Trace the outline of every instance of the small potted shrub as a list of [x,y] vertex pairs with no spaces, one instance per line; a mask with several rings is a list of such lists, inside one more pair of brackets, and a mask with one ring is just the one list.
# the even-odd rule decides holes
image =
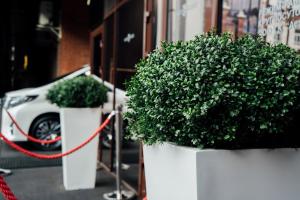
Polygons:
[[[100,124],[101,111],[100,107],[107,99],[107,90],[104,85],[100,83],[91,77],[78,77],[73,79],[62,81],[55,85],[48,92],[46,99],[60,107],[61,132],[62,134],[62,151],[65,152],[77,146],[85,141],[96,129]],[[92,141],[83,148],[69,156],[63,157],[63,179],[64,185],[67,190],[95,188],[98,139],[96,136]]]
[[217,35],[212,33],[197,36],[194,40],[185,42],[163,43],[162,48],[156,50],[137,64],[137,73],[128,84],[127,93],[129,97],[127,118],[129,123],[128,137],[142,141],[144,145],[144,152],[147,194],[149,200],[161,200],[165,199],[180,200],[186,199],[191,200],[267,200],[298,199],[300,194],[299,188],[300,180],[300,152],[294,149],[300,146],[300,142],[296,127],[300,101],[300,59],[296,52],[283,44],[273,45],[266,43],[262,38],[247,35],[233,42],[229,34]]

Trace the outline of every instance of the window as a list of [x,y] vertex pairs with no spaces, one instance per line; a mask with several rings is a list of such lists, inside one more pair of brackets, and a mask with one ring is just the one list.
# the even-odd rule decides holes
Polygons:
[[168,26],[167,41],[177,41],[182,40],[184,41],[192,39],[196,35],[204,32],[204,10],[205,4],[204,6],[205,0],[198,1],[200,0],[168,0]]
[[274,0],[223,0],[222,17],[222,32],[231,32],[234,39],[239,37],[246,33],[249,33],[254,35],[258,34],[262,36],[267,42],[276,44],[281,43],[288,45],[292,48],[300,50],[300,1]]
[[204,32],[207,32],[215,28],[216,28],[217,16],[217,6],[218,0],[167,0],[167,40],[170,41],[180,41],[178,40],[184,41],[192,39],[196,36]]
[[279,33],[275,33],[274,36],[274,43],[277,43],[281,42],[281,34]]
[[257,34],[258,17],[259,9],[259,0],[224,0],[223,5],[222,28],[222,32],[230,32],[233,34],[233,38],[236,38],[246,33]]
[[300,46],[300,33],[297,33],[296,31],[294,38],[295,45]]

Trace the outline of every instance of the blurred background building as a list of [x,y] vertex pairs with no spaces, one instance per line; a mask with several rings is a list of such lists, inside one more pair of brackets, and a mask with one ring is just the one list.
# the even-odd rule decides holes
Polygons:
[[[146,55],[163,41],[189,40],[198,34],[214,29],[220,32],[231,32],[234,39],[246,33],[255,34],[260,33],[270,43],[283,43],[300,50],[300,23],[299,19],[300,11],[299,1],[265,0],[34,0],[28,1],[12,0],[0,8],[0,64],[1,68],[0,79],[0,97],[7,91],[28,87],[34,87],[48,82],[55,77],[72,71],[87,63],[93,67],[93,72],[106,80],[116,84],[119,88],[124,88],[124,82],[130,78],[135,72],[134,66],[138,60]],[[275,8],[281,6],[279,10]]]

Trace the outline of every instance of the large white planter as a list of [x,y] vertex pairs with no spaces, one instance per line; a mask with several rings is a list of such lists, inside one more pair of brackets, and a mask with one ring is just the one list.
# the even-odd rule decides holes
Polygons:
[[[63,158],[63,181],[65,189],[67,190],[86,189],[95,187],[96,174],[97,156],[99,137],[95,137],[91,142],[84,147],[78,151],[70,155]],[[65,152],[77,146],[82,143],[88,138],[89,138],[96,129],[100,124],[100,108],[61,108],[60,111],[61,128],[62,138],[62,151]]]
[[148,200],[299,200],[300,194],[300,151],[293,149],[272,149],[234,150],[201,150],[193,148],[181,147],[166,143],[162,145],[144,146],[144,156],[146,179],[147,194]]

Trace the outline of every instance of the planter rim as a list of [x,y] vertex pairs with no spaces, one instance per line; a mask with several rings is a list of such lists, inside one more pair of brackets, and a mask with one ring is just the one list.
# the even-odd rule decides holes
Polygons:
[[251,148],[245,149],[211,149],[213,148],[206,149],[202,149],[194,147],[185,146],[181,146],[171,142],[161,142],[163,143],[159,143],[151,145],[145,144],[143,143],[144,146],[148,147],[152,147],[156,146],[160,147],[164,145],[170,146],[173,147],[180,148],[196,152],[218,152],[216,151],[222,152],[220,151],[227,152],[232,152],[257,151],[279,151],[277,150],[286,151],[292,151],[290,150],[296,151],[300,150],[300,146],[299,148],[262,148],[257,148],[249,149]]

